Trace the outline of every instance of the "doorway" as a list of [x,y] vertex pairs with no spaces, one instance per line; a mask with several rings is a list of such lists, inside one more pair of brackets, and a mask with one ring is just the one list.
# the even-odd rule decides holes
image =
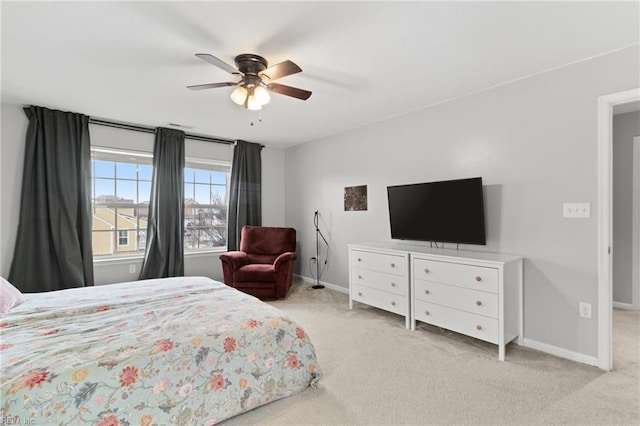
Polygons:
[[604,370],[612,370],[613,303],[612,298],[612,261],[611,257],[612,241],[612,135],[613,107],[640,101],[640,88],[598,97],[598,248],[598,366]]

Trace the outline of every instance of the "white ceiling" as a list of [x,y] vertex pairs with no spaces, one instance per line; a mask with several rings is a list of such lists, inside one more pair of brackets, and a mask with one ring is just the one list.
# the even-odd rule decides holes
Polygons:
[[[315,140],[601,54],[639,42],[639,2],[405,2],[2,2],[2,102],[38,105],[88,114],[94,117],[152,126],[167,126],[169,122],[189,126],[188,133],[259,142],[269,146],[289,146]],[[197,53],[210,53],[231,64],[238,53],[255,53],[266,57],[272,65],[290,58],[302,68],[303,72],[277,81],[314,92],[307,102],[275,94],[262,113],[262,122],[258,122],[258,114],[235,105],[229,98],[231,87],[199,91],[186,90],[187,85],[235,80],[231,75],[193,56]]]

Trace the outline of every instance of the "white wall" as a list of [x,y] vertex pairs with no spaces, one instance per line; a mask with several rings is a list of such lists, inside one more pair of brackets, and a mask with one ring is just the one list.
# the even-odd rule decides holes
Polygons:
[[0,175],[1,179],[0,186],[0,276],[8,278],[19,220],[20,200],[25,140],[28,122],[21,106],[1,104],[0,109],[1,136],[0,147]]
[[[21,106],[2,103],[1,115],[2,131],[0,167],[2,182],[0,189],[1,210],[0,221],[0,245],[1,253],[0,275],[7,278],[10,269],[19,218],[19,208],[26,129],[28,122]],[[266,147],[262,150],[263,170],[263,225],[284,226],[284,149]],[[96,125],[90,125],[91,140],[93,145],[152,152],[153,148],[154,134],[136,132]],[[137,279],[142,263],[142,258],[104,260],[94,262],[95,284],[105,284]],[[218,253],[210,253],[186,254],[185,259],[185,275],[203,275],[221,281],[223,277]],[[192,157],[225,160],[232,161],[233,146],[187,139],[185,143],[185,155]],[[135,273],[129,273],[131,265],[135,265]]]
[[633,138],[640,135],[640,112],[631,112],[614,116],[612,137],[613,143],[613,249],[612,265],[613,273],[612,289],[613,301],[629,305],[634,305],[632,285],[632,229],[633,223],[632,219],[633,207]]
[[264,226],[285,226],[285,150],[280,148],[265,147],[261,152],[262,164],[262,222]]
[[[591,303],[597,312],[597,96],[640,87],[638,46],[559,69],[322,140],[288,149],[286,153],[286,224],[298,228],[301,249],[298,269],[302,275],[309,276],[308,259],[315,254],[315,236],[311,223],[313,211],[320,210],[321,228],[330,241],[331,253],[323,281],[346,288],[348,284],[347,243],[390,239],[386,187],[390,185],[479,176],[484,179],[488,242],[486,247],[468,246],[463,248],[519,254],[525,257],[524,319],[525,337],[531,342],[552,346],[568,353],[597,357],[597,318],[585,319],[578,316],[579,302]],[[343,212],[343,187],[368,184],[368,212]],[[562,217],[563,202],[590,202],[593,216],[587,219],[566,219]]]

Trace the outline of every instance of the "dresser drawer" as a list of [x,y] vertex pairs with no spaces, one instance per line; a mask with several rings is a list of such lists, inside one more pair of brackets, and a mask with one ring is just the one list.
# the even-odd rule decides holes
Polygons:
[[498,309],[499,303],[497,294],[468,289],[439,283],[417,280],[415,283],[415,299],[446,306],[476,314],[498,319]]
[[413,263],[413,275],[416,280],[422,280],[453,285],[487,292],[498,293],[499,284],[498,269],[471,265],[459,264],[416,258]]
[[351,273],[351,283],[385,291],[407,297],[408,285],[403,277],[397,275],[385,273],[359,268],[352,268]]
[[355,284],[351,285],[351,299],[356,301],[404,316],[408,316],[408,301],[406,297],[391,293]]
[[492,343],[497,344],[499,340],[499,323],[497,319],[490,318],[427,302],[416,300],[414,316],[416,320],[431,324]]
[[375,253],[354,249],[350,249],[350,260],[352,268],[358,268],[393,274],[403,276],[407,276],[406,257],[402,256],[382,253]]

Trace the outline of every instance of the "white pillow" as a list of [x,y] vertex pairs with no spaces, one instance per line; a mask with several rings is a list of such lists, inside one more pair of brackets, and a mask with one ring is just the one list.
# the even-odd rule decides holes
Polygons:
[[24,297],[21,292],[5,279],[0,277],[0,316],[6,315],[9,311],[11,309],[21,304],[25,301]]

